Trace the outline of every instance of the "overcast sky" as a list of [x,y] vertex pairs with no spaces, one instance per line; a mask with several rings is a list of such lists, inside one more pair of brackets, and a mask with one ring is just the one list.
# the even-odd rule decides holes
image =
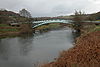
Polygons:
[[42,16],[55,16],[64,15],[68,15],[74,13],[74,10],[81,10],[85,12],[86,13],[92,13],[100,11],[100,0],[0,0],[0,8],[5,8],[9,10],[16,11],[14,12],[19,12],[19,10],[21,10],[23,8],[27,9],[32,15],[33,17]]

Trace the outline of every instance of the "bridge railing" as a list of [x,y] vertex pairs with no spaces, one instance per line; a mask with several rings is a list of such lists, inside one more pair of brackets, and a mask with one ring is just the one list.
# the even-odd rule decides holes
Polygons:
[[[36,25],[35,25],[31,28],[35,28],[40,26],[43,25],[50,23],[68,23],[66,24],[73,22],[70,20],[63,20],[61,21],[46,21],[42,22],[44,21],[40,22],[41,21],[38,22],[33,22],[33,25],[35,23]],[[36,23],[37,23],[38,24],[36,24]]]

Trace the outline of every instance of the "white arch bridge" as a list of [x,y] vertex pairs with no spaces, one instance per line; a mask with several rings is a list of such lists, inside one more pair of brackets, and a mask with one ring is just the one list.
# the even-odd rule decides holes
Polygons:
[[47,20],[43,21],[37,21],[33,22],[33,24],[32,28],[36,28],[43,25],[51,23],[64,23],[68,24],[72,22],[72,20]]

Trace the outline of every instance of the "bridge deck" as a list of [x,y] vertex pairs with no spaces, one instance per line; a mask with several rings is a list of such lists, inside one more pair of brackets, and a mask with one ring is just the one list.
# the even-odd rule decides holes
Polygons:
[[35,28],[40,26],[43,25],[50,23],[67,23],[67,25],[70,21],[71,23],[71,20],[59,20],[61,21],[57,20],[59,21],[55,20],[57,21],[54,20],[52,21],[44,21],[34,22],[32,23],[36,23],[38,24],[34,26],[31,28]]

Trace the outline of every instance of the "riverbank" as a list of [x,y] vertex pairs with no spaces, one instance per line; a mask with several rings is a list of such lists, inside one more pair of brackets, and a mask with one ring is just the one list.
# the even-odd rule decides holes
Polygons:
[[45,33],[36,34],[28,36],[30,35],[13,37],[9,37],[1,39],[0,40],[0,49],[1,47],[0,52],[0,67],[37,67],[36,65],[39,63],[50,62],[54,60],[53,58],[59,57],[58,56],[60,51],[62,51],[70,48],[74,45],[72,45],[74,39],[73,38],[73,34],[71,32],[73,31],[69,28],[65,29],[57,30],[53,30]]
[[14,36],[18,36],[26,34],[31,34],[33,31],[30,25],[32,24],[22,24],[18,27],[14,26],[15,27],[11,26],[10,26],[6,24],[0,24],[0,38],[4,37],[8,37],[12,36],[10,37]]
[[88,30],[82,35],[76,39],[76,41],[75,46],[71,48],[67,51],[65,51],[61,52],[60,56],[58,57],[60,58],[58,58],[53,62],[43,65],[42,67],[99,67],[100,65],[100,33],[99,29],[100,31],[100,26],[96,26],[96,27],[90,30],[89,28],[90,32],[87,32]]

